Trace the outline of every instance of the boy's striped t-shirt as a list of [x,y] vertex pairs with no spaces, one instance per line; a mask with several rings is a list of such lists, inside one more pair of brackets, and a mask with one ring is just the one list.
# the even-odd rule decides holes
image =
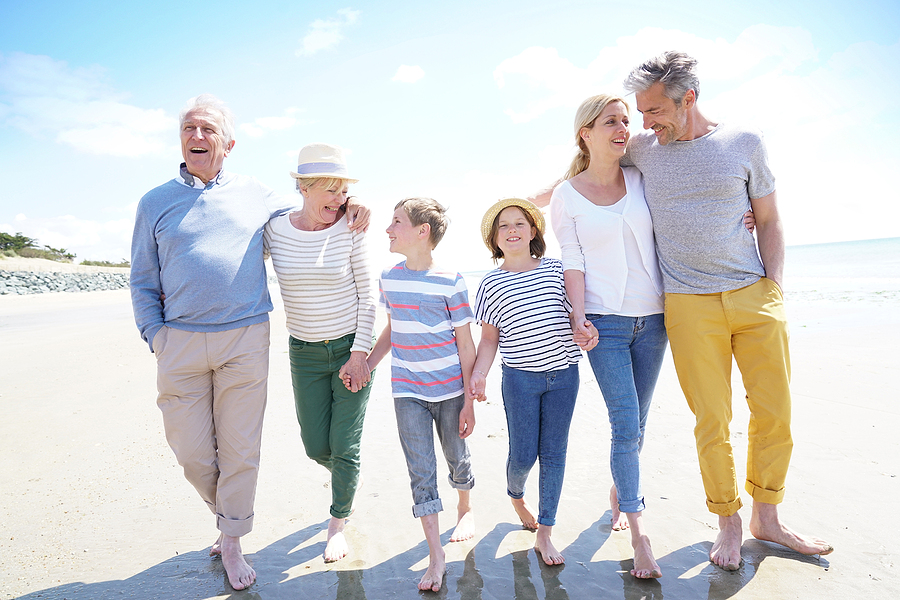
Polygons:
[[410,397],[434,402],[453,398],[465,393],[454,328],[472,323],[475,319],[469,303],[466,283],[459,273],[435,268],[423,271],[417,271],[406,268],[405,261],[384,271],[379,282],[380,301],[391,317],[391,371],[392,393],[394,397]]

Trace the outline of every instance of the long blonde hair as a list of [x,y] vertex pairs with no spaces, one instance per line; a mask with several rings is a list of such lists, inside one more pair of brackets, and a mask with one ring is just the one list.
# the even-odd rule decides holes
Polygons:
[[611,102],[620,102],[626,107],[626,111],[630,111],[629,105],[620,97],[609,94],[601,94],[585,99],[577,110],[574,123],[574,129],[577,149],[578,151],[571,164],[564,178],[569,179],[582,172],[588,168],[590,161],[590,155],[586,145],[580,134],[581,130],[586,127],[591,129],[596,119]]

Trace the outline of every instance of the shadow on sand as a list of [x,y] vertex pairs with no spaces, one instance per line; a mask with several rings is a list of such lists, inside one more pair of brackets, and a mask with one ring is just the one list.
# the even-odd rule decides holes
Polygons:
[[[503,542],[509,534],[522,534],[519,525],[499,523],[471,548],[463,561],[449,562],[444,584],[439,593],[419,592],[415,587],[423,571],[411,570],[428,554],[425,541],[375,566],[347,559],[326,570],[313,570],[309,563],[322,555],[324,543],[308,543],[326,527],[328,521],[303,528],[247,557],[257,570],[258,580],[249,590],[235,591],[229,586],[220,560],[208,557],[208,549],[178,555],[124,580],[66,584],[21,596],[21,600],[191,599],[222,598],[270,600],[308,598],[316,600],[383,600],[387,598],[458,598],[462,600],[514,599],[519,600],[563,600],[599,597],[629,600],[695,599],[722,600],[732,598],[753,579],[760,565],[769,557],[778,557],[828,569],[825,559],[798,555],[774,544],[752,540],[744,541],[742,569],[726,573],[707,562],[711,543],[705,540],[657,558],[665,576],[660,580],[638,580],[631,576],[632,561],[593,560],[596,553],[612,535],[628,535],[628,532],[610,532],[608,511],[565,549],[566,564],[549,568],[532,550],[504,551]],[[441,537],[444,544],[449,544],[449,530]]]

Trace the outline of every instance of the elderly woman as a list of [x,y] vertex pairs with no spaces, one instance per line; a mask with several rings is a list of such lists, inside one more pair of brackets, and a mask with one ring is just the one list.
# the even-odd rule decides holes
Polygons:
[[300,150],[297,172],[291,173],[304,200],[302,209],[273,219],[265,227],[265,240],[280,286],[290,335],[289,353],[296,410],[306,454],[330,471],[332,496],[325,560],[330,563],[346,556],[348,547],[342,531],[350,513],[359,479],[361,437],[369,391],[370,374],[366,364],[366,356],[372,347],[376,305],[372,291],[365,232],[350,230],[343,216],[348,198],[348,185],[359,181],[350,177],[341,148],[324,144],[311,144]]

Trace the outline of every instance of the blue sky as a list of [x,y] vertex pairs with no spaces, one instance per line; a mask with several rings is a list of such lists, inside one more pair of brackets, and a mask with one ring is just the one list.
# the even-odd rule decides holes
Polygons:
[[426,194],[450,206],[453,222],[437,256],[462,271],[491,265],[477,232],[483,210],[497,198],[529,194],[561,176],[573,152],[572,118],[581,99],[603,91],[621,93],[621,81],[633,65],[665,49],[680,48],[700,60],[701,109],[715,121],[751,123],[765,132],[790,245],[900,236],[900,191],[891,182],[900,160],[900,150],[890,128],[900,96],[900,7],[894,1],[829,2],[674,2],[460,1],[445,6],[419,2],[153,2],[24,2],[0,0],[0,229],[75,252],[79,259],[118,259],[128,256],[135,204],[146,191],[173,177],[181,159],[177,138],[177,114],[187,98],[209,91],[227,101],[238,117],[237,144],[225,167],[254,177],[285,194],[294,194],[290,176],[300,147],[311,142],[335,143],[348,149],[350,170],[361,182],[350,188],[376,211],[371,240],[378,262],[390,262],[384,230],[397,199]]

